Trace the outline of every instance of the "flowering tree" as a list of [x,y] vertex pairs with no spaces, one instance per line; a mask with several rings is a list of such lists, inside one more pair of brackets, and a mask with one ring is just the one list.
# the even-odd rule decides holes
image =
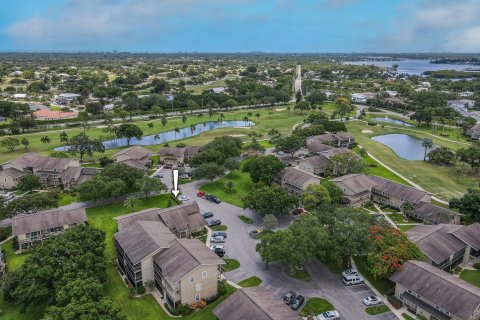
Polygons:
[[420,249],[408,239],[407,235],[398,229],[391,227],[386,227],[378,225],[374,225],[369,229],[372,250],[368,255],[368,262],[373,275],[376,277],[386,278],[394,272],[402,268],[402,264],[408,260],[415,260],[422,259],[423,255]]

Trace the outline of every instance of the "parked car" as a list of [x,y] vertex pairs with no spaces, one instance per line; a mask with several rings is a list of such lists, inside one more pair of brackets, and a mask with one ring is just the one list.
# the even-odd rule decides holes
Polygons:
[[217,204],[218,204],[222,201],[219,198],[211,194],[207,194],[205,198],[209,201],[213,202]]
[[213,236],[215,237],[211,237],[210,242],[213,243],[223,243],[225,242],[225,238],[220,236]]
[[364,282],[363,278],[357,275],[351,275],[347,276],[343,276],[342,279],[343,283],[348,286],[352,285],[363,284]]
[[223,249],[218,248],[214,250],[214,253],[221,258],[223,258],[225,254],[225,250]]
[[206,212],[201,215],[205,218],[205,219],[210,218],[214,216],[213,212],[209,212],[211,211],[207,212]]
[[284,161],[286,162],[283,162],[286,167],[292,167],[292,164],[288,162]]
[[209,227],[221,225],[221,220],[217,219],[214,219],[207,221],[208,228]]
[[302,295],[298,295],[295,299],[290,305],[293,310],[297,310],[304,304],[305,300],[305,299]]
[[297,215],[303,213],[304,211],[304,209],[302,208],[295,208],[297,209],[293,209],[292,212],[293,215]]
[[200,191],[198,192],[197,193],[197,197],[205,197],[205,193]]
[[190,199],[189,197],[185,195],[181,195],[179,198],[179,200],[183,202],[186,201],[190,200]]
[[249,232],[250,236],[254,239],[256,239],[260,237],[264,231],[264,229],[263,228],[260,228],[253,230]]
[[363,303],[367,306],[380,304],[382,302],[380,298],[376,296],[369,296],[364,299],[363,298]]
[[156,178],[160,179],[164,177],[163,174],[157,173],[156,174],[155,173],[153,177]]
[[15,194],[14,194],[10,192],[6,193],[2,195],[5,201],[7,201],[11,200],[15,198]]
[[224,250],[224,246],[222,245],[211,245],[210,248],[213,252],[214,251],[217,249],[221,249]]
[[188,179],[191,177],[187,174],[183,174],[178,177],[181,179]]
[[288,305],[289,305],[295,300],[296,296],[296,294],[292,291],[288,291],[283,297],[283,302]]
[[220,236],[224,238],[227,238],[227,233],[222,231],[217,231],[212,233],[212,237],[215,237]]
[[284,155],[284,152],[282,151],[278,151],[277,154],[280,155]]
[[339,315],[338,311],[334,310],[330,311],[327,311],[323,313],[316,316],[315,319],[316,320],[331,320],[340,319],[340,315]]
[[355,269],[349,268],[351,269],[348,269],[342,272],[342,276],[358,275],[358,271]]

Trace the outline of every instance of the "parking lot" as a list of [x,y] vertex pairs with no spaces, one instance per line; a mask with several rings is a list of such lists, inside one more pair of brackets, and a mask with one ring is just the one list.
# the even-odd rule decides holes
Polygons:
[[[343,285],[340,275],[330,272],[323,264],[316,260],[305,267],[312,277],[311,281],[305,282],[290,278],[278,264],[272,265],[266,270],[264,264],[255,249],[258,241],[250,237],[249,232],[262,226],[262,218],[250,210],[234,206],[223,202],[216,204],[196,196],[197,189],[201,182],[193,182],[181,186],[182,193],[190,197],[190,201],[197,201],[202,213],[209,211],[214,213],[214,219],[221,219],[223,225],[227,226],[228,237],[223,245],[226,251],[225,258],[235,258],[241,263],[240,268],[224,274],[231,281],[237,283],[249,277],[256,276],[263,280],[261,285],[267,287],[280,298],[290,289],[306,297],[321,297],[331,302],[340,313],[343,319],[350,320],[368,320],[372,319],[393,320],[398,318],[391,312],[374,316],[367,315],[362,300],[366,297],[374,294],[365,284],[347,287]],[[291,215],[279,218],[279,228],[287,226],[293,219]],[[245,215],[253,220],[253,224],[248,224],[239,219],[237,215]]]

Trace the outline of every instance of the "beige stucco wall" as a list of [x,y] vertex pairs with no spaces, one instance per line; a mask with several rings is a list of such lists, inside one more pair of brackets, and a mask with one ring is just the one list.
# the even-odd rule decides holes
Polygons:
[[159,252],[165,248],[160,248],[142,260],[141,262],[142,280],[144,286],[145,282],[150,280],[154,280],[154,269],[153,256],[157,254]]
[[0,188],[3,189],[12,189],[16,188],[18,183],[17,179],[13,179],[12,177],[5,175],[4,175],[0,173]]
[[[218,292],[218,279],[219,273],[218,268],[215,264],[214,266],[200,266],[188,274],[182,279],[180,284],[181,292],[181,300],[183,304],[190,304],[195,302],[195,295],[199,294],[201,299],[208,297],[215,296]],[[202,280],[202,274],[203,270],[207,272],[207,278]],[[201,290],[197,291],[196,288],[200,282],[202,286]],[[190,281],[190,276],[194,276],[195,280],[192,284]]]

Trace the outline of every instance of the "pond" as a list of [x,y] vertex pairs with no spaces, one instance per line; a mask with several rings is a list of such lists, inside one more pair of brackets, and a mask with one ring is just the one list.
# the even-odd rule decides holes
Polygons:
[[372,118],[372,120],[380,122],[386,122],[394,124],[396,124],[408,127],[415,127],[415,126],[411,124],[404,121],[393,118],[390,118],[387,116],[383,117],[378,117]]
[[[414,137],[406,134],[386,134],[388,135],[375,136],[371,139],[385,145],[392,149],[398,156],[404,159],[409,160],[423,160],[424,158],[425,149],[422,145],[423,140]],[[433,145],[433,147],[427,149],[427,153],[432,150],[437,148],[439,146]]]
[[[184,128],[180,128],[178,132],[173,130],[152,135],[143,136],[140,140],[135,138],[131,138],[130,145],[156,145],[171,141],[188,138],[199,134],[203,132],[210,131],[218,128],[233,127],[249,127],[254,125],[254,122],[248,121],[234,120],[236,121],[224,121],[220,122],[214,121],[196,124],[194,128],[188,127]],[[127,139],[114,139],[102,142],[106,149],[112,149],[127,146]],[[57,151],[64,151],[68,150],[68,146],[54,148]]]

